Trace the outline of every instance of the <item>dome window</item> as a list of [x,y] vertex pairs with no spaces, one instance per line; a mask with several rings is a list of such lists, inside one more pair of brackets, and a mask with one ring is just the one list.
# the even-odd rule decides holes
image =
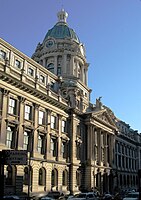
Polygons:
[[61,69],[60,65],[57,69],[57,74],[58,76],[61,75]]
[[54,73],[54,65],[55,64],[51,63],[47,66],[47,68],[50,72]]

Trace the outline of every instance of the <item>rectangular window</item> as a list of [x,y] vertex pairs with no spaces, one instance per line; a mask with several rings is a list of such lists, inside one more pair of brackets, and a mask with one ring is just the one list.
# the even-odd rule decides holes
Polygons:
[[32,68],[28,68],[28,75],[33,76],[34,74],[34,70]]
[[40,81],[41,83],[45,83],[45,77],[41,75],[40,76]]
[[13,136],[13,132],[12,128],[8,126],[7,130],[6,141],[6,145],[8,148],[12,148],[12,142]]
[[51,138],[51,144],[50,142],[51,147],[50,145],[51,154],[54,158],[55,157],[57,153],[56,151],[56,147],[57,145],[56,140]]
[[64,120],[62,120],[62,132],[66,132],[66,121]]
[[2,59],[6,59],[6,52],[5,52],[2,50],[0,50],[0,58]]
[[20,70],[21,66],[21,62],[19,60],[15,60],[15,67],[19,68]]
[[61,153],[63,158],[66,158],[67,146],[66,142],[64,141],[62,141],[61,149]]
[[50,85],[51,89],[54,90],[55,83],[53,82],[51,82]]
[[44,124],[44,117],[45,113],[43,111],[39,111],[39,124]]
[[43,136],[39,135],[38,136],[38,140],[37,149],[40,154],[43,154],[44,152],[44,145],[43,144],[44,140]]
[[56,128],[56,117],[55,116],[51,116],[51,128],[54,129]]
[[25,105],[25,119],[30,120],[31,120],[31,106]]
[[16,114],[16,100],[12,98],[10,98],[9,101],[8,113],[12,114]]
[[25,131],[24,133],[23,144],[23,148],[24,150],[28,150],[29,148],[29,136],[28,132]]

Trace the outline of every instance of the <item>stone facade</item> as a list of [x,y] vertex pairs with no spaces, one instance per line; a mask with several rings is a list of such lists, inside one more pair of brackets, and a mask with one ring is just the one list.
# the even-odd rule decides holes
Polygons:
[[[42,44],[39,43],[31,59],[0,38],[0,150],[6,149],[19,150],[27,150],[28,154],[28,165],[15,165],[9,166],[5,165],[5,193],[19,193],[24,192],[31,195],[35,193],[46,193],[51,190],[58,191],[65,193],[77,193],[81,191],[90,191],[95,189],[100,191],[100,193],[109,192],[114,192],[119,189],[125,189],[129,187],[136,188],[138,179],[137,174],[140,164],[140,136],[137,132],[132,130],[123,122],[116,118],[111,110],[102,104],[101,98],[96,99],[96,104],[91,104],[90,99],[91,88],[90,90],[87,85],[88,77],[88,65],[85,54],[85,48],[73,30],[69,28],[66,21],[67,13],[63,10],[58,13],[58,22],[47,34]],[[122,130],[121,126],[126,126],[126,129]],[[126,154],[126,151],[131,152]]]

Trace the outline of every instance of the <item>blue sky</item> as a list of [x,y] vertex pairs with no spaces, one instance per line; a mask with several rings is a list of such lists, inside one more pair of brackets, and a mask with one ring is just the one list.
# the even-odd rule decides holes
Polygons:
[[69,26],[75,30],[81,41],[85,45],[87,58],[87,62],[90,63],[89,70],[89,87],[93,90],[91,96],[91,102],[95,103],[95,99],[100,96],[102,96],[102,103],[111,108],[117,117],[129,124],[132,128],[141,131],[141,93],[140,89],[141,85],[141,9],[141,0],[19,0],[0,0],[0,37],[30,57],[34,51],[38,42],[42,42],[48,30],[54,26],[57,21],[57,13],[62,7],[69,13],[68,22]]

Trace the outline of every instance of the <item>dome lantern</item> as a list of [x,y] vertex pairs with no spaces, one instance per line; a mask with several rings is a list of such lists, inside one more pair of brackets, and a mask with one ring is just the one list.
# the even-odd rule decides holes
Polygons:
[[58,17],[58,22],[65,22],[65,24],[68,16],[68,14],[63,8],[60,12],[59,11],[57,15]]

